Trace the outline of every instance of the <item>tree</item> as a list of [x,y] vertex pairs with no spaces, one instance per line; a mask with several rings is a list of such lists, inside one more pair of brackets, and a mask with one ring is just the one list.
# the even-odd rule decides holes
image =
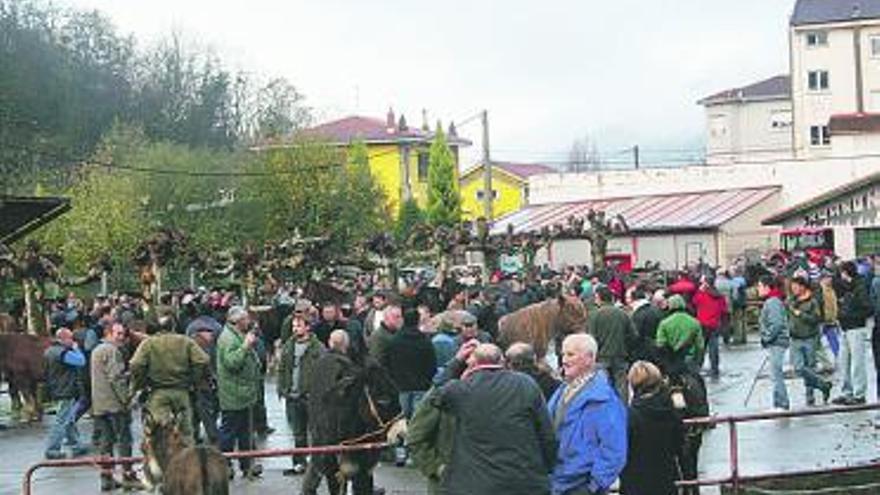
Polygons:
[[257,142],[269,139],[276,139],[289,137],[295,130],[303,127],[309,122],[309,112],[302,104],[303,96],[290,82],[283,78],[274,78],[265,85],[258,89],[255,107],[255,138]]
[[141,183],[130,174],[109,170],[99,165],[87,164],[78,168],[76,182],[62,193],[70,198],[72,207],[70,211],[39,231],[36,236],[50,251],[57,252],[63,257],[64,267],[68,272],[84,272],[101,258],[108,255],[116,263],[125,263],[148,228],[147,218],[144,214],[141,201],[142,195]]
[[395,237],[398,242],[403,242],[407,240],[416,226],[424,223],[425,219],[424,213],[415,199],[410,198],[401,203],[397,220],[395,227]]
[[357,140],[350,145],[346,164],[339,189],[344,192],[344,196],[339,199],[347,206],[340,219],[345,225],[347,236],[346,242],[360,242],[382,230],[384,218],[389,216],[385,210],[386,204],[384,192],[373,176],[369,164],[368,148],[362,140]]
[[175,33],[140,60],[137,84],[136,120],[144,126],[147,135],[155,139],[199,146],[222,147],[231,148],[237,140],[233,93],[234,77],[222,64],[218,58],[207,50],[197,50],[186,44],[182,35]]
[[455,170],[455,160],[439,122],[429,153],[428,188],[427,221],[431,226],[453,226],[459,223],[461,214],[461,202]]
[[595,170],[601,167],[601,157],[598,150],[596,141],[588,134],[581,138],[574,141],[569,152],[569,158],[567,168],[568,172],[578,172],[586,170]]

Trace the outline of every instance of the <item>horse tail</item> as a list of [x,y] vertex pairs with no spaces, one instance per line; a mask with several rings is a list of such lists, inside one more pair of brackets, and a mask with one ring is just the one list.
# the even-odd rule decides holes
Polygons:
[[209,479],[207,465],[207,449],[203,446],[197,446],[196,450],[198,458],[201,477],[202,495],[208,495],[210,482]]

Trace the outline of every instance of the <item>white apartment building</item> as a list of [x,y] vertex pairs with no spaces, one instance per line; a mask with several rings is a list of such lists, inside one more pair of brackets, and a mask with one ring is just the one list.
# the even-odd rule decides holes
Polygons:
[[726,90],[705,98],[698,102],[706,108],[707,127],[706,158],[708,164],[719,165],[760,160],[779,160],[792,157],[792,115],[791,82],[788,75],[780,75],[747,86]]
[[880,112],[880,0],[797,0],[790,24],[790,65],[792,88],[793,122],[793,151],[797,158],[819,158],[833,155],[846,156],[880,152],[880,139],[875,139],[878,128],[872,123]]
[[796,159],[821,159],[832,156],[847,157],[880,153],[880,0],[797,0],[790,20],[789,39],[790,73],[718,93],[698,101],[706,110],[706,155],[708,164],[715,165]]

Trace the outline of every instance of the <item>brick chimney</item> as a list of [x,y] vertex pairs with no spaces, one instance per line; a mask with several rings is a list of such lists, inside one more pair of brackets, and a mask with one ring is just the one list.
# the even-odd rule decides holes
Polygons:
[[389,134],[393,134],[396,129],[395,115],[393,110],[390,106],[386,118],[386,132]]

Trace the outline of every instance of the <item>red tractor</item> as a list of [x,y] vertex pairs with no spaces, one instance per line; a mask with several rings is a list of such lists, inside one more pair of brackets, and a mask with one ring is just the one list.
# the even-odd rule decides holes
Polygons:
[[807,255],[808,260],[821,266],[825,258],[834,255],[834,236],[833,229],[820,227],[801,227],[799,228],[786,229],[781,232],[780,241],[780,254],[784,256],[786,260],[796,253],[803,253]]

